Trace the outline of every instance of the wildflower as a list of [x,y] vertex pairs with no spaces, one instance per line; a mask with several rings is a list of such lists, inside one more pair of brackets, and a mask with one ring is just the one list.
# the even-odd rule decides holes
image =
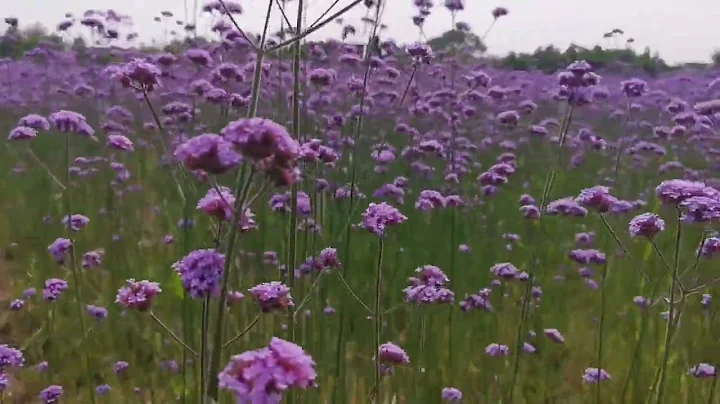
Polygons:
[[502,278],[509,279],[515,278],[518,272],[518,270],[513,264],[509,263],[500,263],[494,265],[490,268],[490,272],[497,276]]
[[552,341],[559,344],[564,344],[565,340],[562,334],[556,329],[545,329],[544,332],[545,336]]
[[35,288],[31,287],[28,287],[23,293],[23,297],[27,299],[28,298],[34,297],[36,294],[37,293]]
[[149,310],[152,304],[153,299],[162,292],[162,290],[158,283],[145,280],[139,281],[135,281],[135,279],[129,279],[126,286],[119,288],[115,302],[127,308],[143,311]]
[[694,196],[714,198],[720,196],[720,192],[700,182],[696,182],[679,179],[670,180],[664,181],[656,187],[656,194],[663,203],[677,205],[686,199]]
[[119,74],[121,84],[125,87],[131,87],[140,91],[153,91],[155,87],[160,85],[159,79],[162,73],[158,67],[153,64],[140,59],[134,59],[123,66]]
[[86,269],[97,268],[101,265],[104,255],[104,250],[94,250],[96,251],[91,251],[84,254],[82,260],[82,267]]
[[610,380],[611,376],[603,369],[593,368],[587,368],[584,372],[583,379],[586,383],[591,384],[596,384],[600,381]]
[[49,119],[50,123],[59,131],[69,133],[73,133],[88,137],[93,137],[94,133],[94,129],[86,122],[86,118],[81,114],[71,111],[61,110],[50,114]]
[[11,130],[7,139],[11,141],[22,140],[29,140],[35,138],[37,135],[37,131],[32,128],[23,126],[19,126]]
[[133,151],[134,147],[133,142],[125,136],[116,134],[108,135],[107,141],[107,145],[112,148],[117,150],[124,151]]
[[238,119],[228,124],[221,132],[225,140],[233,144],[246,156],[254,160],[266,161],[268,165],[276,164],[284,166],[296,160],[299,155],[300,147],[296,140],[291,137],[285,128],[271,120],[262,118]]
[[277,310],[283,310],[290,306],[294,306],[294,303],[290,294],[290,288],[280,282],[273,282],[260,284],[250,289],[249,290],[259,305],[263,312],[269,312]]
[[220,186],[217,188],[213,188],[209,189],[205,196],[198,201],[197,209],[211,216],[214,216],[221,220],[229,220],[232,218],[233,208],[236,198],[230,189],[224,186]]
[[714,197],[694,196],[685,199],[679,203],[680,207],[687,209],[687,214],[683,215],[682,219],[689,223],[698,223],[716,221],[720,218],[720,193]]
[[88,313],[89,314],[99,320],[102,320],[106,318],[108,314],[108,310],[106,308],[98,306],[91,305],[87,305],[87,309]]
[[523,350],[524,352],[532,354],[536,352],[537,350],[532,344],[525,342],[524,342],[523,346]]
[[644,213],[633,218],[630,222],[629,229],[631,236],[635,237],[644,236],[642,237],[653,238],[658,233],[664,230],[665,226],[664,220],[657,215],[652,213]]
[[213,174],[222,174],[238,166],[241,161],[241,156],[233,150],[232,144],[226,141],[220,135],[209,133],[205,133],[190,139],[178,147],[173,155],[191,170],[203,170]]
[[64,263],[65,257],[72,248],[72,243],[70,240],[63,238],[57,238],[48,248],[48,252],[52,255],[56,262],[60,263]]
[[717,377],[717,372],[715,367],[709,364],[705,363],[701,363],[696,365],[689,369],[688,374],[689,374],[699,379],[702,378],[712,378]]
[[708,237],[700,248],[700,254],[704,257],[708,258],[712,258],[716,256],[720,251],[720,237]]
[[582,207],[594,209],[601,213],[608,212],[618,200],[609,193],[609,188],[602,186],[595,186],[595,187],[584,189],[575,200]]
[[76,232],[85,227],[89,224],[90,220],[86,216],[79,214],[74,214],[69,216],[69,221],[67,215],[62,219],[62,223],[67,227],[69,226],[72,231]]
[[647,82],[636,78],[632,78],[621,82],[621,86],[624,93],[629,97],[639,97],[648,91]]
[[63,395],[64,391],[62,387],[58,385],[52,385],[41,391],[39,397],[43,404],[53,404],[58,403],[61,396]]
[[2,344],[0,347],[0,372],[4,371],[8,366],[17,367],[22,367],[24,364],[24,358],[23,354],[20,350],[10,347],[6,344]]
[[128,362],[124,361],[118,361],[114,364],[113,369],[114,373],[119,375],[124,373],[128,370],[129,366]]
[[490,298],[491,289],[486,288],[481,290],[477,293],[466,296],[464,300],[460,303],[460,307],[463,312],[467,312],[475,309],[479,309],[488,312],[492,312],[492,307],[489,296]]
[[320,252],[318,257],[318,261],[322,269],[327,270],[332,269],[336,269],[340,267],[340,263],[339,259],[337,255],[337,249],[330,247],[324,249]]
[[594,264],[599,264],[601,265],[606,263],[606,254],[597,250],[591,249],[574,249],[569,254],[569,258],[576,262],[580,264],[586,265],[591,263]]
[[508,15],[509,12],[507,8],[501,7],[497,7],[492,10],[492,15],[494,19],[497,19],[504,16]]
[[409,357],[403,349],[396,345],[391,342],[387,342],[379,347],[378,360],[382,363],[389,365],[404,365],[409,364]]
[[710,307],[712,303],[712,295],[708,294],[703,294],[701,300],[701,306],[706,309]]
[[51,302],[57,300],[64,291],[68,289],[68,283],[61,279],[52,278],[45,281],[45,286],[43,290],[43,295],[44,299]]
[[100,396],[104,396],[108,394],[111,390],[111,386],[107,384],[102,384],[104,385],[97,386],[96,389],[96,394]]
[[485,352],[490,356],[507,356],[509,353],[509,348],[505,345],[503,345],[495,343],[491,343],[485,348]]
[[46,118],[40,115],[34,114],[30,114],[25,116],[18,121],[18,126],[26,127],[34,129],[36,131],[46,131],[50,130],[50,124]]
[[225,256],[212,249],[199,249],[191,252],[172,266],[181,279],[184,287],[189,293],[192,298],[201,299],[219,293],[220,282],[225,264]]
[[463,395],[461,391],[455,388],[451,387],[447,387],[442,389],[442,391],[441,396],[443,400],[450,401],[459,401],[462,399]]
[[316,377],[315,364],[311,357],[298,345],[273,336],[269,346],[252,351],[248,351],[232,357],[229,363],[218,376],[220,388],[230,390],[235,394],[237,402],[270,403],[279,403],[284,392],[293,388],[305,389],[316,385]]
[[361,226],[379,237],[383,237],[385,234],[386,227],[400,224],[406,221],[407,217],[402,214],[398,209],[384,202],[379,204],[371,203],[363,214],[363,221]]
[[563,198],[549,203],[546,208],[547,215],[556,215],[584,217],[587,216],[588,210],[578,204],[573,198]]
[[19,299],[15,299],[11,301],[9,306],[12,311],[18,311],[22,309],[24,307],[25,303],[23,300]]

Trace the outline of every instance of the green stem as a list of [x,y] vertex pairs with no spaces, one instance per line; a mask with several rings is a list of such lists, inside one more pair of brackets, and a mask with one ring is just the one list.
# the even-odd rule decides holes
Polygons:
[[245,335],[248,332],[256,325],[259,320],[261,315],[259,314],[258,314],[245,329],[242,330],[239,334],[232,338],[223,345],[223,349],[228,347]]
[[598,352],[597,363],[598,375],[596,397],[596,403],[601,404],[602,403],[601,398],[601,376],[603,367],[602,366],[603,340],[603,331],[605,316],[606,292],[608,266],[607,263],[603,267],[601,286],[601,302],[600,306],[601,312],[599,321],[598,344]]
[[77,246],[74,244],[72,226],[71,227],[72,208],[70,191],[72,187],[71,183],[69,170],[71,163],[71,138],[72,134],[66,134],[65,161],[65,182],[66,186],[64,194],[65,196],[65,208],[67,223],[67,236],[72,245],[70,251],[70,264],[74,285],[75,297],[77,302],[78,318],[79,324],[83,334],[84,352],[86,380],[91,402],[95,404],[95,395],[92,385],[93,378],[90,363],[89,348],[89,344],[85,330],[84,314],[85,315],[81,288],[82,280],[82,276],[77,266],[76,253]]
[[203,302],[202,306],[201,335],[200,368],[199,402],[201,404],[205,404],[206,400],[205,391],[206,393],[207,373],[208,330],[209,316],[209,309],[210,297],[208,295]]
[[679,209],[677,209],[677,225],[675,242],[674,265],[671,282],[669,308],[664,345],[664,352],[660,370],[656,403],[661,404],[663,397],[665,384],[666,372],[669,360],[671,342],[674,329],[675,309],[675,294],[678,285],[676,281],[679,269],[680,257],[681,224],[681,215]]
[[196,358],[200,358],[200,355],[190,347],[171,330],[152,312],[149,312],[150,317],[172,338],[181,345]]
[[382,403],[381,390],[381,365],[379,355],[380,346],[381,342],[382,324],[381,295],[382,295],[382,270],[384,246],[383,238],[379,237],[379,248],[376,272],[375,287],[374,317],[375,323],[374,346],[375,364],[374,395],[376,403]]

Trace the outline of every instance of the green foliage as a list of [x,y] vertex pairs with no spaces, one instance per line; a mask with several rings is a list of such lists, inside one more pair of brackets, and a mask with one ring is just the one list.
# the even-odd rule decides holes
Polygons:
[[576,60],[586,60],[597,69],[603,69],[617,71],[622,71],[628,68],[641,69],[650,75],[654,75],[673,69],[659,55],[646,48],[641,54],[630,48],[617,48],[605,49],[598,45],[591,48],[586,48],[576,45],[571,45],[564,51],[550,45],[545,47],[539,47],[532,54],[511,52],[508,56],[501,58],[498,62],[501,67],[517,70],[531,70],[536,69],[546,73],[553,73],[565,67]]
[[444,32],[441,36],[429,40],[428,43],[435,52],[441,51],[445,51],[462,49],[469,50],[474,54],[478,56],[486,52],[487,48],[481,39],[475,33],[458,30],[452,30]]

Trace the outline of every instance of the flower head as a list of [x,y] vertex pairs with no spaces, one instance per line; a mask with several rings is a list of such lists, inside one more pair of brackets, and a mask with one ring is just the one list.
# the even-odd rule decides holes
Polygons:
[[56,385],[52,385],[41,391],[39,397],[43,404],[53,404],[58,403],[60,398],[64,392],[62,386]]
[[280,282],[273,282],[260,284],[250,289],[249,290],[264,312],[268,312],[285,309],[289,306],[294,306],[290,290],[287,286]]
[[644,213],[633,218],[630,222],[629,229],[631,236],[636,237],[641,237],[653,238],[658,233],[664,230],[665,226],[665,222],[659,215],[651,213]]
[[60,263],[64,263],[65,257],[72,248],[72,243],[69,239],[61,238],[57,238],[48,248],[48,252],[52,255],[56,262]]
[[68,289],[68,284],[65,280],[54,278],[52,278],[45,281],[45,286],[43,290],[43,296],[45,300],[50,301],[56,301],[64,291]]
[[485,352],[490,356],[507,356],[509,353],[509,348],[505,345],[503,345],[495,343],[491,343],[485,348]]
[[584,370],[584,374],[582,377],[585,382],[589,384],[596,384],[600,381],[610,380],[611,376],[603,369],[592,368],[588,368]]
[[67,228],[69,224],[70,229],[74,232],[76,232],[85,227],[89,224],[90,220],[86,216],[79,214],[74,214],[70,216],[68,221],[68,216],[63,217],[62,222]]
[[391,342],[386,343],[381,345],[378,354],[378,358],[380,362],[389,365],[404,365],[409,364],[409,357],[403,349],[396,345]]
[[211,216],[214,216],[221,220],[229,220],[232,218],[233,208],[236,198],[230,189],[224,186],[220,186],[216,188],[211,188],[203,198],[198,202],[197,209]]
[[173,268],[180,277],[184,287],[191,297],[197,299],[202,299],[210,295],[216,295],[219,291],[220,283],[225,263],[225,256],[213,249],[199,249],[191,252],[180,260],[173,264]]
[[22,367],[24,364],[24,358],[23,354],[20,350],[10,347],[6,344],[2,344],[0,347],[0,372],[4,371],[6,367]]
[[127,308],[143,311],[150,309],[153,299],[162,292],[162,290],[158,283],[145,280],[137,281],[134,279],[128,279],[126,286],[119,288],[115,302]]
[[361,226],[367,230],[380,237],[384,236],[386,228],[392,226],[405,222],[408,219],[398,209],[384,202],[379,204],[371,203],[363,214],[363,221]]
[[232,144],[226,141],[220,136],[216,134],[206,133],[192,138],[178,146],[173,155],[191,170],[196,170],[200,169],[213,174],[221,174],[230,170],[238,166],[241,161],[241,156],[233,149]]

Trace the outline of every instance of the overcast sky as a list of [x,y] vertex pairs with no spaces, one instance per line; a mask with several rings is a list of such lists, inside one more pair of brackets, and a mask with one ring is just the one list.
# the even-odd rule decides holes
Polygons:
[[[598,44],[605,46],[613,44],[602,38],[603,33],[616,28],[624,30],[626,35],[615,42],[619,46],[625,46],[625,38],[635,38],[633,47],[640,50],[647,46],[657,51],[669,62],[709,61],[713,51],[720,48],[720,0],[500,0],[496,2],[485,0],[466,0],[466,9],[458,15],[458,21],[467,22],[479,35],[492,23],[491,10],[496,6],[505,6],[511,13],[498,21],[486,40],[491,53],[504,54],[510,51],[532,51],[539,46],[551,44],[564,48],[571,43],[587,46]],[[185,6],[192,21],[193,0],[1,0],[4,16],[15,16],[25,25],[36,21],[53,28],[67,11],[79,16],[87,9],[112,9],[131,16],[134,21],[133,30],[139,33],[143,42],[150,42],[152,38],[162,41],[164,29],[152,19],[164,10],[172,11],[178,19],[185,19]],[[394,38],[399,44],[417,40],[417,30],[410,21],[415,12],[411,0],[389,0],[382,21],[389,26],[385,36]],[[267,4],[266,0],[240,0],[245,12],[239,19],[239,23],[249,31],[260,32]],[[425,31],[428,36],[435,36],[449,28],[451,24],[450,13],[441,5],[445,0],[434,0],[438,4],[426,22]],[[309,4],[309,22],[313,21],[335,0],[306,0]],[[358,28],[358,34],[362,34],[360,19],[364,14],[364,7],[347,13],[345,20]],[[320,32],[320,36],[339,36],[340,25],[332,24]],[[293,22],[296,0],[288,4],[288,11]],[[274,27],[278,28],[280,15],[273,15]],[[337,10],[352,0],[340,0]],[[197,0],[200,8],[204,0]]]

